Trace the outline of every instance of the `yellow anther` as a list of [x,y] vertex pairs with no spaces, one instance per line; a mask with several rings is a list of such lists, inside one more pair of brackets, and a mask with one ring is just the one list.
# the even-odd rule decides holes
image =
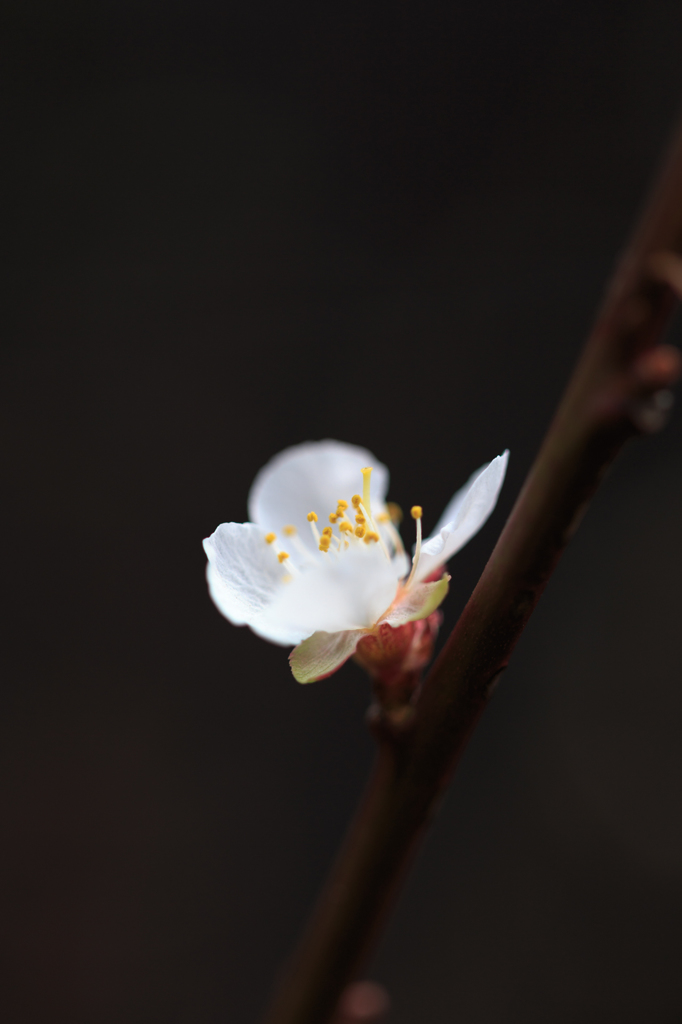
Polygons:
[[318,518],[317,514],[313,511],[312,511],[307,514],[307,520],[310,522],[317,522]]
[[331,542],[329,537],[321,537],[319,545],[319,550],[323,552],[328,552]]
[[284,551],[280,551],[277,556],[280,563],[283,563],[286,559],[290,558],[288,553]]
[[292,525],[285,525],[283,528],[283,532],[285,536],[291,537],[296,535],[297,531],[296,527]]
[[402,521],[403,515],[402,511],[399,505],[393,502],[387,502],[387,510],[392,522],[398,524]]
[[271,544],[276,540],[276,534],[273,532],[271,532],[265,535],[265,539],[266,543]]
[[421,506],[416,505],[411,508],[411,514],[414,519],[417,520],[421,519],[423,514],[423,510]]
[[365,527],[361,525],[359,525],[355,528],[354,532],[356,537],[361,538],[364,536],[365,532]]
[[362,501],[362,497],[357,494],[352,497],[351,501],[354,508],[356,508],[360,505]]
[[366,521],[365,516],[360,513],[356,514],[355,519],[356,524],[361,525],[365,525]]
[[344,519],[339,525],[339,530],[342,532],[353,532],[353,527],[351,523]]
[[322,531],[322,535],[325,536],[325,535],[331,537],[332,533],[333,532],[331,527],[327,526]]
[[344,511],[349,507],[349,503],[343,499],[339,499],[337,503],[339,509]]
[[364,538],[364,542],[367,544],[371,542],[379,542],[379,534],[374,531],[369,531]]
[[337,513],[331,513],[329,516],[329,521],[332,523],[336,523],[336,522],[339,518],[339,514]]
[[376,521],[381,523],[385,523],[390,521],[390,517],[388,513],[384,512],[385,513],[381,513],[375,517]]

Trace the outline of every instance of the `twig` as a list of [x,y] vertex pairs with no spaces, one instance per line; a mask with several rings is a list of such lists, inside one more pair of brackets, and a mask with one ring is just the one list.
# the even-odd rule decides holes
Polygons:
[[628,438],[661,428],[671,401],[667,388],[679,377],[680,359],[677,350],[659,343],[682,286],[682,128],[633,237],[617,267],[597,321],[514,508],[479,581],[445,647],[426,679],[411,722],[400,731],[378,712],[372,725],[379,740],[378,760],[366,794],[298,950],[289,965],[265,1024],[327,1024],[343,989],[365,961],[431,815],[537,601],[609,463]]

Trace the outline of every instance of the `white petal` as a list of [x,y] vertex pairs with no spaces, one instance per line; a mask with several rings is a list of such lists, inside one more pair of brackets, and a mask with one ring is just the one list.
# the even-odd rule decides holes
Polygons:
[[450,576],[445,573],[440,580],[434,582],[412,586],[388,613],[382,618],[381,622],[386,623],[395,628],[408,622],[415,621],[425,618],[441,604],[447,594],[449,587]]
[[276,617],[270,614],[267,607],[262,614],[248,624],[255,634],[272,643],[287,647],[298,644],[310,634],[305,628],[298,628],[289,624],[280,622]]
[[462,548],[484,524],[494,509],[505,475],[510,452],[506,451],[473,475],[465,486],[452,498],[433,535],[422,545],[420,561],[415,578],[418,581],[424,579]]
[[338,556],[332,552],[319,558],[318,565],[297,575],[279,591],[275,599],[263,612],[257,627],[278,632],[299,633],[299,640],[317,631],[333,632],[371,627],[390,606],[396,595],[397,581],[394,568],[376,544],[349,549]]
[[285,645],[298,643],[306,634],[289,630],[260,628],[263,612],[285,586],[286,569],[281,566],[272,547],[265,542],[263,529],[253,524],[226,523],[220,526],[203,544],[208,558],[207,579],[211,597],[222,614],[235,625],[249,625],[260,635],[273,642]]
[[222,613],[235,624],[248,623],[271,601],[279,588],[285,572],[280,564],[272,547],[266,543],[264,531],[252,523],[226,523],[220,525],[214,533],[202,542],[209,561],[208,578],[211,595]]
[[294,649],[289,658],[293,675],[299,683],[308,683],[326,677],[339,668],[352,656],[360,639],[364,635],[362,630],[351,630],[332,633],[320,631],[315,633]]
[[402,579],[409,574],[411,564],[408,555],[404,552],[395,552],[392,558],[392,562],[394,569],[394,573],[397,578]]
[[388,470],[366,449],[332,440],[308,442],[285,449],[268,462],[258,473],[251,488],[248,505],[250,518],[266,530],[275,532],[278,536],[285,525],[295,526],[302,541],[311,551],[317,551],[306,515],[314,510],[320,518],[320,528],[327,524],[328,515],[336,510],[338,499],[349,501],[353,494],[362,492],[363,479],[361,469],[368,466],[373,468],[371,479],[371,498],[373,514],[384,510],[389,478]]

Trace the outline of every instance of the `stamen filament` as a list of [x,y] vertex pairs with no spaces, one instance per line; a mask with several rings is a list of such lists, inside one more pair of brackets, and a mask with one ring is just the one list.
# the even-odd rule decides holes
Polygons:
[[310,551],[305,546],[301,539],[297,534],[290,535],[290,541],[296,549],[303,561],[310,562]]
[[359,512],[364,516],[369,523],[372,531],[378,535],[380,545],[384,554],[389,561],[391,560],[390,555],[377,526],[363,502],[358,507]]
[[422,537],[421,518],[423,513],[421,506],[414,506],[411,511],[413,517],[416,521],[416,543],[414,556],[410,574],[404,586],[405,590],[409,589],[415,575],[421,553]]
[[385,528],[391,539],[396,549],[399,554],[404,554],[405,552],[404,546],[399,532],[389,518],[387,521],[383,521],[381,525]]
[[[266,535],[266,541],[272,548],[280,564],[282,564],[286,561],[291,574],[296,575],[300,571],[298,567],[291,562],[289,553],[283,550],[279,544],[275,543],[277,537],[273,532]],[[298,538],[291,537],[294,541]],[[304,552],[307,558],[307,552]]]

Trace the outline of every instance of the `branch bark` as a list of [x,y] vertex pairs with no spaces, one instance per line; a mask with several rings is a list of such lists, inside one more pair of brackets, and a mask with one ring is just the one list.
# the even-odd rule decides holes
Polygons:
[[681,371],[678,351],[659,342],[682,287],[682,131],[681,127],[635,232],[617,266],[596,323],[513,510],[476,587],[439,658],[433,666],[416,701],[412,718],[400,726],[377,710],[372,723],[379,742],[378,760],[365,796],[300,945],[287,969],[265,1024],[327,1024],[342,991],[364,963],[424,831],[457,762],[551,574],[610,462],[629,438],[657,430],[663,425],[669,403],[669,388]]

